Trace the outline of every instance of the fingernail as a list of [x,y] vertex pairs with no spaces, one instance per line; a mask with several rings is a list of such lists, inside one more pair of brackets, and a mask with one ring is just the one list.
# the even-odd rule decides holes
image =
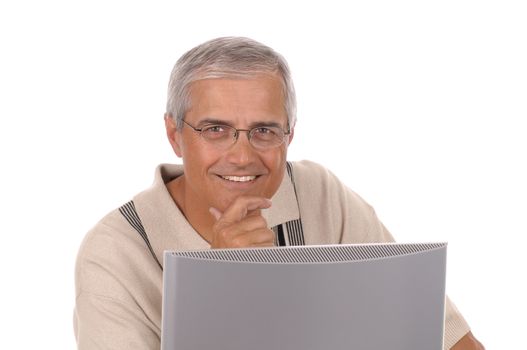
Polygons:
[[213,215],[216,220],[219,220],[220,219],[222,214],[221,213],[219,210],[213,207],[210,207],[209,210],[209,212]]

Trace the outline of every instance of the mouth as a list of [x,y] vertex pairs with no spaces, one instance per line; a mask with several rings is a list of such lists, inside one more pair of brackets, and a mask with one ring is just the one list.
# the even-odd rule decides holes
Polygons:
[[221,175],[220,177],[225,180],[233,182],[244,183],[254,181],[257,177],[258,176],[252,175],[239,176],[229,175]]

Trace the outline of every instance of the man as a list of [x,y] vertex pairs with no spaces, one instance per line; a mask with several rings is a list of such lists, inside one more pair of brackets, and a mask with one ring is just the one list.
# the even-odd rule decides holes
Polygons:
[[[393,241],[392,237],[377,218],[372,208],[325,169],[310,162],[287,163],[287,147],[293,139],[296,113],[295,93],[287,64],[281,56],[268,47],[247,38],[221,38],[204,43],[188,52],[176,63],[170,79],[165,123],[168,140],[177,156],[182,158],[184,165],[162,165],[157,168],[153,186],[101,220],[86,237],[80,249],[76,269],[75,333],[79,349],[159,349],[160,344],[162,285],[162,253],[168,249],[198,249],[287,245],[378,242]],[[445,329],[445,349],[478,349],[482,348],[472,335],[466,322],[451,303],[447,302]]]

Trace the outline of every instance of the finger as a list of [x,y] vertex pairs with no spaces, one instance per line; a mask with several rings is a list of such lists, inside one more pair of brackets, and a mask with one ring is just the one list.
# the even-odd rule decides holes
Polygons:
[[273,231],[269,229],[264,229],[266,230],[254,231],[251,235],[251,237],[252,241],[251,246],[274,246],[275,244],[275,235]]
[[233,223],[241,220],[245,217],[252,211],[261,209],[265,209],[270,207],[272,203],[269,199],[263,197],[249,196],[241,196],[236,198],[233,202],[223,213],[217,220]]
[[254,209],[256,210],[252,210],[248,211],[246,217],[259,216],[261,216],[261,209]]
[[[209,211],[217,221],[222,217],[223,213],[218,209],[214,207],[210,207],[209,210]],[[260,216],[261,214],[261,210],[259,209],[255,209],[257,210],[248,211],[246,216],[248,217],[251,216]]]
[[220,227],[230,231],[233,236],[235,235],[262,229],[268,229],[267,222],[261,215],[257,216],[250,215],[246,217],[240,221],[235,223],[226,223],[224,220],[219,222],[227,225]]
[[238,222],[232,223],[226,222],[221,219],[214,224],[212,242],[214,242],[214,246],[223,245],[229,246],[230,245],[235,246],[248,245],[253,240],[261,241],[261,239],[256,237],[252,238],[251,236],[253,233],[270,232],[274,237],[274,233],[267,227],[267,221],[261,216],[251,216],[245,218]]
[[217,221],[221,218],[222,214],[222,212],[216,208],[210,206],[209,211]]
[[243,233],[235,237],[232,242],[232,247],[242,248],[243,247],[273,246],[275,242],[275,236],[273,231],[269,229],[261,229]]
[[251,245],[251,247],[257,248],[260,247],[273,247],[277,245],[275,243],[273,239],[273,241],[271,241],[260,243],[256,243]]

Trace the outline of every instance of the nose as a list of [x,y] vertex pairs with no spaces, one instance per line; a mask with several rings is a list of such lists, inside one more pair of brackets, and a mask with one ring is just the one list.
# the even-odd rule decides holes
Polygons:
[[249,140],[249,134],[246,130],[241,130],[237,132],[236,140],[230,148],[226,150],[226,159],[232,164],[239,166],[244,166],[253,162],[254,162],[256,156],[257,156],[254,148],[251,144]]

